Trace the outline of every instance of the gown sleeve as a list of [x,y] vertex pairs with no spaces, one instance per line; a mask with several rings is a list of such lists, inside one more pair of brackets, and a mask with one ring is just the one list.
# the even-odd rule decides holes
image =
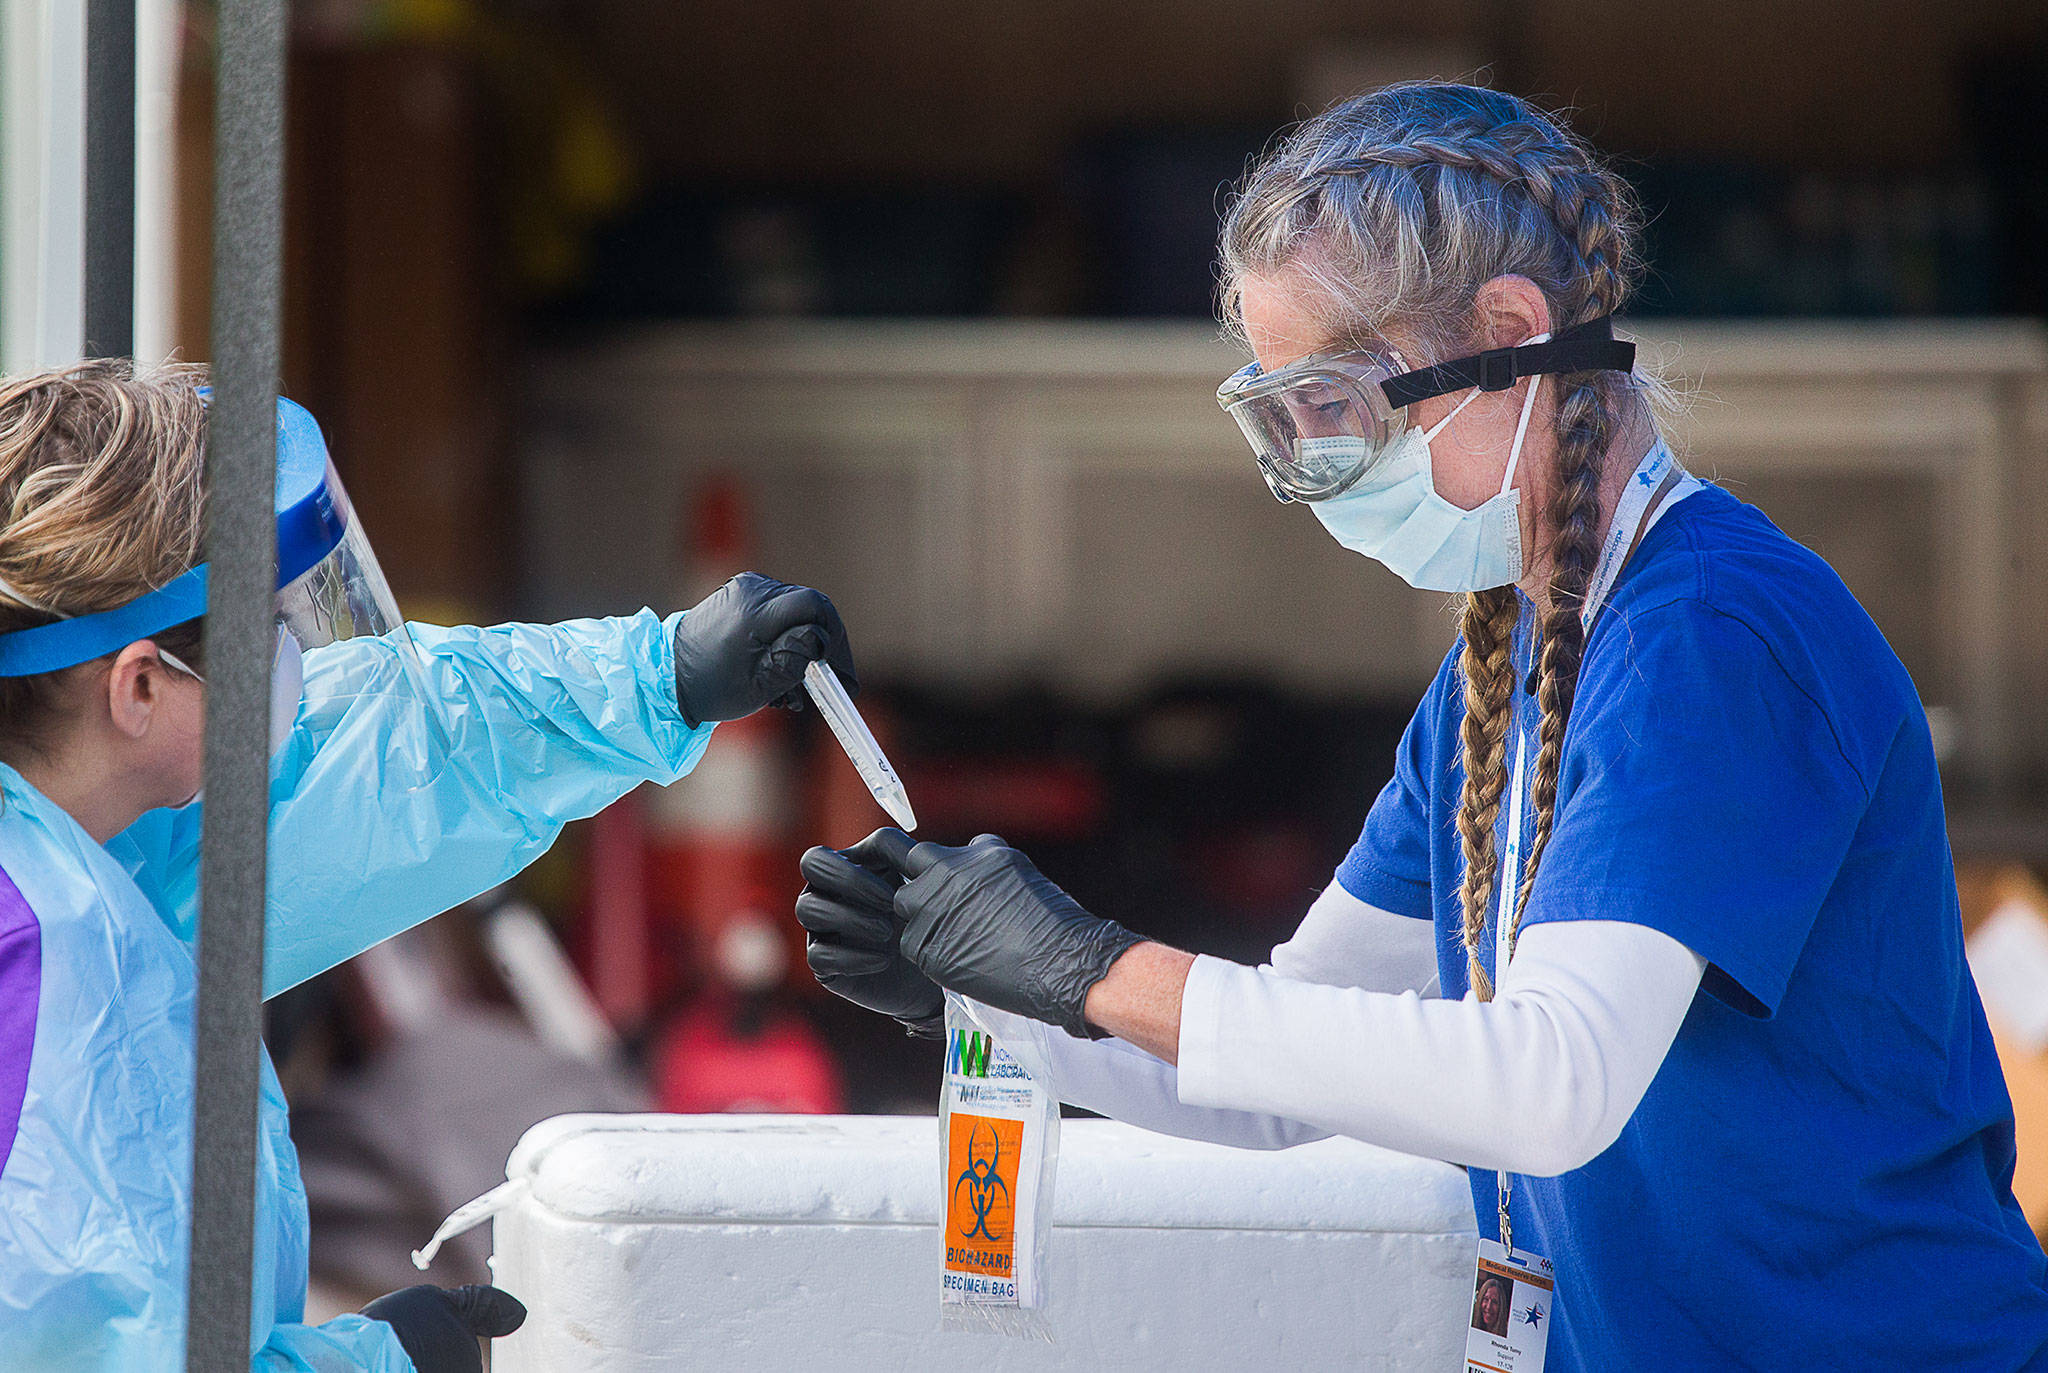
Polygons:
[[[274,995],[510,878],[546,850],[569,821],[590,816],[644,781],[671,783],[694,767],[712,731],[685,723],[675,697],[673,638],[678,619],[643,611],[631,617],[483,628],[408,626],[422,666],[415,672],[390,637],[345,640],[305,654],[305,695],[289,739],[272,766],[264,995]],[[195,929],[200,804],[152,812],[109,844],[167,920],[189,941]]]
[[394,1329],[386,1323],[358,1314],[347,1314],[317,1326],[301,1324],[279,1324],[272,1327],[267,1340],[251,1359],[252,1373],[414,1373],[415,1366],[404,1351]]

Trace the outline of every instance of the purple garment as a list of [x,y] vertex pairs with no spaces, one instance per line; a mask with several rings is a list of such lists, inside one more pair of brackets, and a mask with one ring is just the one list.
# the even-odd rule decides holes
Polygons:
[[18,1128],[30,1068],[40,991],[40,927],[32,909],[7,874],[0,870],[0,1173],[4,1171]]

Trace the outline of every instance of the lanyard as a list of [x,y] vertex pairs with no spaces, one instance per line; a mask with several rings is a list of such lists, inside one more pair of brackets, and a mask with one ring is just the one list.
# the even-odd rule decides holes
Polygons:
[[[1581,609],[1582,623],[1589,632],[1629,557],[1657,522],[1682,500],[1703,488],[1703,484],[1680,468],[1661,438],[1639,465],[1617,505]],[[1496,922],[1495,980],[1504,976],[1512,951],[1511,914],[1519,880],[1523,816],[1527,781],[1528,734],[1518,727],[1509,806],[1508,843],[1503,857]]]
[[[1681,468],[1661,438],[1639,464],[1616,508],[1581,609],[1581,620],[1588,634],[1629,557],[1661,517],[1705,485]],[[1508,811],[1507,846],[1502,856],[1495,924],[1495,985],[1504,980],[1513,953],[1515,904],[1520,881],[1529,735],[1517,725],[1515,757]],[[1508,1211],[1512,1185],[1509,1173],[1498,1172],[1499,1232],[1502,1246],[1512,1258],[1513,1249]]]
[[1658,521],[1680,502],[1705,485],[1681,468],[1661,438],[1638,465],[1619,501],[1581,610],[1582,622],[1588,633],[1629,556]]

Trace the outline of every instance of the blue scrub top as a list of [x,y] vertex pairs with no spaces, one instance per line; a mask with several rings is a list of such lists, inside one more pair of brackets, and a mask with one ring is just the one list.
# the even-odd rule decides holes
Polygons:
[[[1560,1272],[1550,1369],[1749,1367],[2020,1368],[2048,1362],[2048,1264],[2013,1197],[2014,1115],[1967,964],[1936,764],[1923,709],[1904,667],[1833,570],[1750,507],[1712,486],[1679,504],[1645,536],[1591,633],[1563,756],[1554,826],[1523,921],[1628,920],[1665,932],[1709,960],[1702,988],[1655,1080],[1616,1143],[1586,1166],[1555,1178],[1516,1178],[1511,1215],[1516,1243],[1553,1260]],[[1406,732],[1396,768],[1337,877],[1351,894],[1381,908],[1434,921],[1443,995],[1469,990],[1459,905],[1462,688],[1453,649]],[[1472,1171],[1480,1233],[1497,1233],[1495,1174]],[[1518,687],[1515,719],[1535,756],[1536,703]],[[1524,679],[1532,661],[1533,614],[1526,604],[1516,647]]]

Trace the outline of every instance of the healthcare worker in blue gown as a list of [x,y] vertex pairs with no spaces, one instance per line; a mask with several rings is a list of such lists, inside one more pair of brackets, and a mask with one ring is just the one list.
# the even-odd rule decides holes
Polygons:
[[[0,627],[0,828],[0,1370],[166,1370],[182,1366],[191,1199],[196,899],[206,566],[198,564],[203,401],[195,373],[98,363],[0,384]],[[744,573],[688,613],[474,629],[402,624],[309,413],[280,401],[277,495],[279,574],[265,995],[275,994],[513,875],[547,848],[562,828],[646,781],[671,782],[691,770],[719,722],[792,697],[806,663],[824,656],[852,677],[845,632],[821,594]],[[278,1082],[266,1057],[262,1072],[251,1364],[255,1369],[445,1373],[480,1368],[478,1337],[509,1333],[524,1314],[515,1298],[491,1288],[411,1288],[319,1326],[305,1325],[308,1214]]]
[[[1626,185],[1555,117],[1500,91],[1426,81],[1367,93],[1303,124],[1253,173],[1231,206],[1220,245],[1230,318],[1256,358],[1218,390],[1273,492],[1418,589],[1461,596],[1460,635],[1420,702],[1356,844],[1290,938],[1259,968],[1172,949],[1092,914],[996,837],[951,848],[884,831],[847,853],[812,850],[799,909],[820,981],[851,1000],[928,1027],[949,991],[1061,1099],[1162,1131],[1269,1149],[1337,1133],[1467,1167],[1478,1233],[1464,1278],[1445,1282],[1441,1316],[1475,1369],[2004,1369],[2048,1367],[2048,1262],[2013,1197],[2014,1114],[1966,961],[1934,748],[1912,680],[1871,619],[1829,567],[1729,492],[1689,476],[1656,430],[1653,387],[1612,325],[1635,276],[1637,218]],[[1506,1332],[1470,1327],[1486,1275],[1515,1277]],[[1301,578],[1299,594],[1344,597],[1344,585]]]

